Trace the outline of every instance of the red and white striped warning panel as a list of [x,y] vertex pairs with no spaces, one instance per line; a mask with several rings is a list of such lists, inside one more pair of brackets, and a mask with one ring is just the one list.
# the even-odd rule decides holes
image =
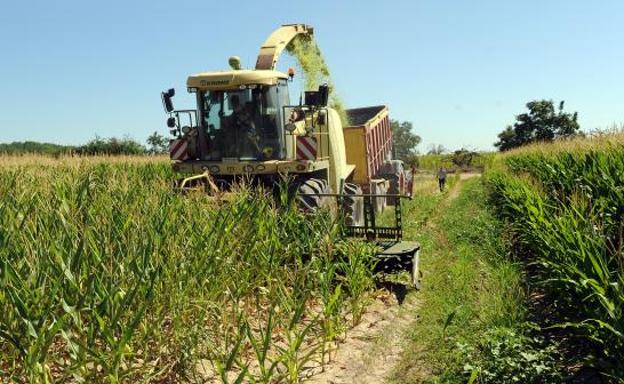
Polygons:
[[188,141],[183,139],[176,139],[170,141],[169,147],[170,157],[173,160],[178,160],[183,161],[189,158],[187,151],[188,147]]
[[303,136],[301,137],[297,137],[296,146],[296,156],[298,160],[315,160],[317,155],[317,142],[316,138]]

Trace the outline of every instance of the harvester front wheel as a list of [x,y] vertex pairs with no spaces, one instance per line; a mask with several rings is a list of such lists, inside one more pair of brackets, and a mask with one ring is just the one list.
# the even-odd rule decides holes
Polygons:
[[323,196],[319,196],[319,194],[329,193],[329,186],[326,180],[315,178],[310,178],[302,181],[297,188],[297,203],[299,207],[305,211],[313,211],[325,205],[329,198]]

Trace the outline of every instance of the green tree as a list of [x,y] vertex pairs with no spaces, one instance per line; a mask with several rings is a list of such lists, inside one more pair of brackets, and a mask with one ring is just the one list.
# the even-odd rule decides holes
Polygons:
[[579,134],[579,125],[577,121],[578,116],[577,112],[571,113],[564,112],[564,101],[560,101],[558,110],[556,111],[553,100],[534,100],[525,105],[530,111],[516,116],[516,121],[513,126],[509,126],[498,135],[498,141],[494,144],[500,151],[504,151],[534,142],[539,141],[551,141],[558,138],[570,137]]
[[135,155],[144,154],[146,151],[145,147],[141,144],[127,137],[120,139],[114,137],[105,139],[96,136],[96,138],[77,148],[77,153],[84,155]]
[[151,153],[164,153],[168,151],[168,140],[162,135],[160,135],[157,131],[153,131],[155,132],[147,138],[147,142],[150,147],[149,149]]
[[479,156],[478,152],[467,150],[469,149],[463,148],[453,152],[451,156],[451,160],[454,165],[458,167],[471,167],[473,160]]
[[406,161],[413,157],[417,154],[416,149],[417,145],[421,142],[421,137],[416,134],[412,131],[413,127],[412,123],[407,121],[401,122],[395,120],[391,120],[391,127],[393,138],[393,144],[394,158]]

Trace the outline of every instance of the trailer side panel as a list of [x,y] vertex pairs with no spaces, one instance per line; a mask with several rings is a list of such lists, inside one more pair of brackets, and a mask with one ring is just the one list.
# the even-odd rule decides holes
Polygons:
[[369,107],[352,109],[346,111],[352,125],[344,128],[345,143],[348,163],[356,165],[353,182],[361,185],[366,188],[382,166],[385,160],[389,158],[392,151],[392,136],[387,106],[382,106]]

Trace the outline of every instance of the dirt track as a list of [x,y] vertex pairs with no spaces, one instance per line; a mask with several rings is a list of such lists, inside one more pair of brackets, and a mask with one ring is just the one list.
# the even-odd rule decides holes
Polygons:
[[[357,326],[349,330],[344,341],[337,346],[337,351],[332,356],[332,361],[326,364],[322,372],[320,367],[310,368],[309,377],[304,383],[314,384],[329,383],[333,384],[360,383],[381,383],[386,382],[400,359],[404,345],[403,341],[406,337],[414,322],[418,321],[418,315],[421,305],[417,291],[407,289],[404,285],[387,285],[388,290],[383,291],[368,308],[361,321]],[[458,196],[461,182],[458,182],[439,204],[446,205]],[[460,174],[460,181],[481,175],[474,173]],[[426,378],[428,372],[424,371],[413,373]],[[415,191],[424,186],[415,185]]]
[[[393,294],[386,292],[375,299],[357,326],[350,330],[344,342],[338,345],[338,349],[333,356],[331,362],[326,365],[324,371],[303,382],[306,383],[379,383],[384,381],[394,365],[399,361],[402,345],[401,340],[409,326],[415,319],[419,306],[417,295],[411,295],[404,297],[406,293],[404,286],[395,286],[396,290]],[[400,306],[398,299],[405,300]],[[315,371],[321,370],[317,367]]]

